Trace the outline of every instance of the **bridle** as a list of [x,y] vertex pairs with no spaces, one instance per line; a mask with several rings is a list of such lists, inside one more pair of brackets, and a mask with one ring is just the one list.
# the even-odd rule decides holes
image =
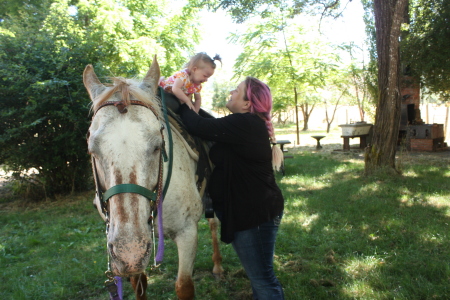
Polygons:
[[[163,123],[160,130],[163,141],[161,151],[159,167],[158,182],[153,190],[149,190],[148,188],[135,184],[127,183],[129,184],[121,184],[110,187],[109,189],[105,191],[101,188],[95,159],[92,155],[92,163],[95,183],[96,185],[96,193],[100,201],[101,208],[107,222],[109,222],[109,215],[107,207],[108,200],[115,195],[123,193],[135,193],[143,196],[148,199],[151,203],[155,203],[157,208],[159,204],[159,200],[163,191],[162,188],[163,184],[162,180],[163,168],[162,157],[167,163],[167,153],[165,147],[165,142],[163,130],[165,129]],[[108,106],[115,106],[121,114],[128,112],[127,105],[122,101],[106,101],[95,110],[93,117],[93,120],[99,110]],[[130,105],[143,106],[151,110],[157,119],[160,119],[159,115],[154,107],[146,104],[138,100],[130,100]],[[154,211],[155,205],[151,204],[152,214]],[[170,131],[170,127],[167,123],[168,131]]]
[[[158,253],[155,258],[155,265],[162,261],[164,250],[164,242],[162,220],[162,203],[169,186],[172,172],[173,158],[173,143],[171,129],[167,113],[167,109],[165,101],[164,93],[160,87],[161,104],[164,121],[161,125],[160,131],[162,138],[162,144],[159,162],[159,168],[158,181],[153,190],[147,188],[136,184],[129,183],[116,185],[111,187],[104,192],[101,186],[96,164],[95,158],[91,155],[96,190],[96,194],[99,199],[102,212],[105,216],[106,228],[106,234],[108,234],[110,221],[108,207],[108,202],[111,197],[118,194],[127,193],[133,193],[141,195],[150,201],[150,214],[149,223],[153,229],[153,220],[157,215],[158,223],[158,234],[159,238],[158,249]],[[108,254],[108,269],[105,273],[108,278],[105,282],[105,286],[109,291],[112,299],[119,299],[116,282],[118,279],[113,277]],[[97,112],[101,109],[108,106],[115,106],[121,114],[128,112],[127,104],[123,101],[106,101],[95,110],[92,119],[93,120]],[[157,110],[151,105],[138,100],[129,100],[130,105],[143,106],[151,110],[158,120],[162,120],[158,114]],[[167,128],[169,143],[169,155],[167,154],[163,130]],[[165,185],[163,181],[163,162],[168,162],[168,170]]]
[[[112,196],[122,193],[134,193],[142,195],[150,201],[159,205],[158,202],[162,192],[162,178],[163,168],[162,159],[164,156],[164,161],[167,161],[167,154],[165,147],[164,132],[163,134],[164,125],[162,125],[160,130],[163,142],[162,144],[159,167],[158,183],[152,191],[147,188],[139,185],[129,183],[116,185],[111,187],[107,190],[103,191],[100,185],[98,173],[94,156],[92,158],[92,162],[96,188],[96,192],[100,202],[102,210],[107,220],[109,218],[108,214],[107,203]],[[121,114],[128,112],[127,105],[122,101],[106,101],[95,110],[93,117],[93,120],[99,110],[108,106],[115,106]],[[138,100],[130,100],[130,105],[143,106],[151,110],[157,119],[160,119],[159,115],[154,107],[146,104]],[[168,130],[170,130],[170,126],[168,124]],[[150,206],[154,208],[154,205]]]
[[[107,202],[114,195],[122,193],[136,193],[143,196],[158,207],[161,196],[165,196],[169,185],[172,171],[173,157],[173,143],[170,124],[168,119],[166,103],[163,91],[161,91],[161,105],[164,118],[164,122],[161,126],[160,130],[162,138],[162,143],[159,167],[158,183],[153,190],[149,190],[148,188],[134,184],[121,184],[110,187],[108,190],[104,191],[101,187],[95,160],[92,156],[92,162],[94,177],[96,188],[96,193],[100,201],[102,211],[107,219],[108,222],[108,215]],[[92,119],[94,119],[98,111],[103,108],[109,106],[115,106],[121,114],[128,112],[127,105],[124,101],[106,101],[95,110]],[[161,120],[156,109],[151,105],[138,100],[130,100],[130,105],[143,106],[151,110],[157,119]],[[165,162],[169,161],[168,168],[168,174],[166,180],[166,184],[163,184],[163,158]],[[164,130],[166,126],[169,142],[169,157],[167,153],[163,130]],[[154,209],[155,205],[150,205]]]

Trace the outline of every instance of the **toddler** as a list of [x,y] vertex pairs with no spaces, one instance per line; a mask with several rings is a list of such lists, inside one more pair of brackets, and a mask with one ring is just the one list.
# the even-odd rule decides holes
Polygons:
[[[221,58],[217,54],[212,58],[202,51],[191,58],[189,62],[185,65],[185,69],[177,72],[173,75],[166,79],[163,77],[159,84],[166,92],[173,94],[183,103],[187,104],[189,108],[198,113],[201,105],[201,96],[200,92],[202,88],[202,83],[206,82],[214,73],[216,67],[215,60],[221,62]],[[194,101],[192,101],[192,94],[194,97]]]

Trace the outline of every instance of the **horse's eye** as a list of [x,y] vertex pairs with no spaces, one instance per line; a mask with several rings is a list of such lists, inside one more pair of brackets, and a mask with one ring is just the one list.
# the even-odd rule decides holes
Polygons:
[[161,148],[161,146],[157,145],[159,146],[155,146],[154,151],[155,152],[159,151]]

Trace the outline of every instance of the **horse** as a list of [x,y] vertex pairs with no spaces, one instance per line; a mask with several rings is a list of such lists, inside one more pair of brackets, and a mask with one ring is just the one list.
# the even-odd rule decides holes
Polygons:
[[[92,65],[87,65],[83,74],[83,81],[92,101],[93,115],[88,134],[88,152],[91,156],[97,192],[94,201],[101,217],[105,220],[107,228],[108,276],[110,284],[115,278],[129,277],[138,300],[146,299],[145,292],[147,285],[145,271],[151,259],[152,248],[155,242],[152,233],[155,228],[174,241],[178,251],[178,274],[175,284],[177,299],[193,299],[195,294],[192,275],[197,246],[198,224],[204,210],[201,195],[195,180],[196,166],[196,158],[180,134],[163,118],[164,106],[157,94],[160,69],[155,55],[152,63],[143,81],[121,78],[113,78],[113,85],[103,85],[95,73]],[[223,271],[216,233],[217,219],[208,219],[213,239],[213,275],[220,277]],[[156,209],[163,225],[153,223]],[[168,147],[167,141],[173,131],[173,147]],[[160,234],[158,249],[163,241]],[[161,190],[167,186],[165,197]],[[173,157],[168,162],[165,157]],[[170,164],[172,172],[170,177]]]

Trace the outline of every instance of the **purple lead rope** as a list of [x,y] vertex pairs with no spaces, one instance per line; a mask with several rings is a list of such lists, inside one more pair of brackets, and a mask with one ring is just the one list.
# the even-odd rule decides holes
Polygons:
[[155,262],[157,265],[161,263],[163,259],[164,255],[164,245],[163,224],[163,220],[162,216],[163,212],[162,210],[163,202],[163,196],[162,193],[159,200],[159,204],[157,207],[158,228],[158,240],[159,238],[158,245],[157,254],[155,258]]
[[118,276],[115,276],[113,282],[109,282],[111,283],[106,287],[109,292],[110,298],[110,300],[123,300],[123,299],[122,278]]
[[[161,194],[159,205],[157,209],[158,217],[157,215],[158,221],[158,237],[159,239],[157,253],[155,260],[156,264],[160,264],[162,262],[164,255],[164,240],[163,229],[162,206],[163,198]],[[110,300],[123,300],[123,296],[122,277],[118,276],[115,276],[115,284],[117,288],[117,292],[115,293],[111,293],[110,291]]]

